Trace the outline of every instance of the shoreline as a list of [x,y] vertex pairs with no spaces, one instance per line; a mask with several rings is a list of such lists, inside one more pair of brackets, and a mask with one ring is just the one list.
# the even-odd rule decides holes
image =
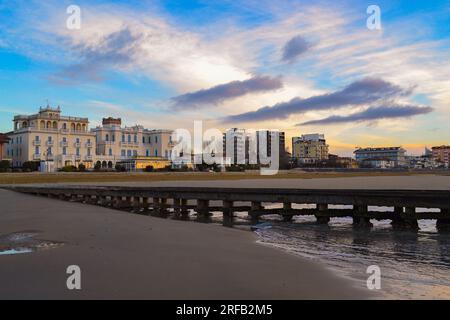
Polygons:
[[[110,209],[76,203],[71,203],[0,190],[0,198],[4,204],[0,218],[0,235],[27,230],[40,230],[36,238],[65,243],[58,247],[31,253],[0,256],[0,279],[2,283],[0,298],[5,299],[254,299],[367,299],[373,295],[366,289],[359,289],[319,264],[258,243],[258,235],[240,230],[199,223],[188,224],[184,222],[130,214]],[[78,264],[82,271],[82,291],[70,291],[65,287],[67,265]]]

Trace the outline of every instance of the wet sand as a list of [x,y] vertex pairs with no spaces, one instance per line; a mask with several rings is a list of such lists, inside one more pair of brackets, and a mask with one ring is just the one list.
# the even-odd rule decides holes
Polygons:
[[450,190],[450,175],[446,176],[442,175],[413,175],[409,176],[384,176],[320,178],[308,179],[278,179],[274,178],[268,179],[253,179],[231,180],[212,180],[206,181],[202,180],[178,181],[152,181],[120,182],[94,182],[70,183],[77,185],[101,185],[124,186],[164,186],[203,187],[207,186],[212,187],[225,187],[230,188],[237,187],[260,188],[289,188],[334,189],[406,189],[429,190]]
[[[366,288],[356,288],[354,283],[336,276],[320,265],[273,248],[257,244],[257,237],[251,232],[226,228],[215,225],[170,220],[141,216],[96,206],[61,201],[21,194],[0,189],[0,235],[30,230],[40,231],[36,239],[64,242],[63,246],[18,255],[0,255],[0,299],[209,299],[345,299],[352,298],[361,299],[373,297]],[[81,290],[69,291],[66,286],[66,268],[70,265],[78,265],[81,269]]]

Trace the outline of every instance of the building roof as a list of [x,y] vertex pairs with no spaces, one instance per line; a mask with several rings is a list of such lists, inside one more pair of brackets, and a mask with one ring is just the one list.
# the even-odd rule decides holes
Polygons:
[[405,150],[401,148],[403,147],[370,147],[366,148],[358,148],[353,152],[355,153],[360,152],[377,151],[396,151]]

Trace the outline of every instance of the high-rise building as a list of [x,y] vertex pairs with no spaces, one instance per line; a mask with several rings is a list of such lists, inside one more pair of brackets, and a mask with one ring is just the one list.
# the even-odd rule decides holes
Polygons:
[[432,157],[436,164],[438,165],[442,165],[445,167],[450,167],[450,146],[446,146],[444,145],[442,146],[438,146],[432,147]]
[[401,147],[380,147],[372,148],[359,148],[354,151],[355,156],[356,160],[360,166],[387,168],[388,167],[401,167],[406,166],[406,162],[405,157],[406,150]]
[[292,137],[292,156],[295,162],[299,164],[313,164],[323,160],[327,160],[329,147],[326,143],[326,140],[324,134],[306,134],[299,137]]

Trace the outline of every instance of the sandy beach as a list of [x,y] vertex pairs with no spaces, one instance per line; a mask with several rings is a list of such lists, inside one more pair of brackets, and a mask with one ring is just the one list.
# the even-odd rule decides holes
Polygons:
[[[226,228],[220,226],[147,217],[89,205],[61,201],[0,190],[0,235],[26,231],[37,231],[36,239],[62,242],[63,245],[30,253],[11,255],[0,255],[0,299],[230,299],[362,299],[371,297],[367,289],[355,287],[354,283],[338,277],[320,265],[273,248],[256,243],[257,237],[251,232]],[[70,265],[78,265],[81,269],[81,290],[68,290],[66,286],[66,268]]]

